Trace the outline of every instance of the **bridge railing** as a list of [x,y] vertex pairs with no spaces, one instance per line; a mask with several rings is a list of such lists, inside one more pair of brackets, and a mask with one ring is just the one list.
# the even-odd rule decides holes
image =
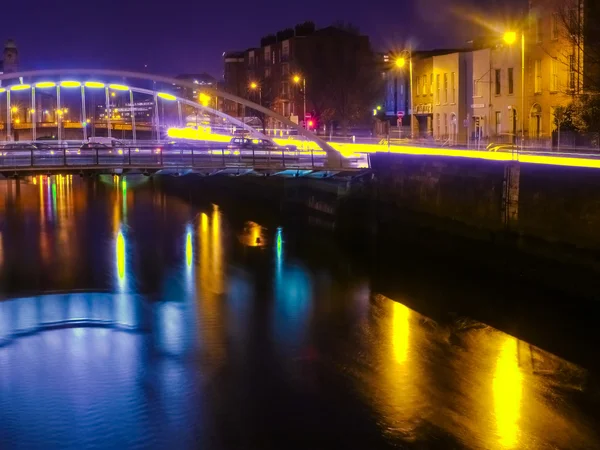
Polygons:
[[58,169],[63,168],[73,169],[114,168],[165,169],[171,168],[184,169],[215,169],[238,168],[251,169],[354,170],[368,167],[369,163],[366,155],[349,158],[339,155],[333,159],[324,152],[310,149],[299,149],[284,147],[274,149],[271,147],[241,148],[228,145],[189,145],[185,144],[108,146],[93,146],[89,145],[75,146],[37,146],[33,144],[11,144],[0,146],[0,170]]

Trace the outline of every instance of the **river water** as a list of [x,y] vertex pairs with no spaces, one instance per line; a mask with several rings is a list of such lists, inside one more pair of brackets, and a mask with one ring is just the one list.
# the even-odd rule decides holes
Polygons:
[[0,447],[20,449],[141,448],[205,449],[436,448],[520,449],[529,448],[594,448],[600,445],[597,429],[600,398],[594,373],[484,324],[461,316],[451,323],[439,323],[407,307],[401,298],[389,298],[374,288],[370,273],[352,262],[327,232],[272,219],[263,224],[244,208],[224,207],[208,197],[192,202],[145,177],[102,177],[90,180],[66,175],[0,182]]

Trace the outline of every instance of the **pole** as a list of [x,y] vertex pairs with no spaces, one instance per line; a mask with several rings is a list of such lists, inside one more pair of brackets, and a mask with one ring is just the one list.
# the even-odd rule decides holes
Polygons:
[[411,139],[414,139],[414,131],[415,119],[413,99],[413,70],[412,53],[413,52],[409,51],[409,66],[410,88],[410,98],[411,132]]
[[[158,99],[157,93],[155,90],[154,96],[155,112],[154,112],[156,139],[158,141],[160,141],[160,120],[159,116]],[[161,159],[162,157],[162,151],[161,153]]]
[[87,116],[86,111],[85,92],[85,88],[83,84],[82,84],[81,88],[82,110],[82,120],[83,136],[83,140],[87,142]]
[[133,96],[133,92],[134,91],[130,90],[130,117],[132,128],[132,138],[133,142],[136,142],[137,138],[136,127],[135,112]]
[[61,128],[62,118],[61,101],[60,96],[60,87],[57,83],[57,110],[55,115],[57,124],[57,137],[59,145],[62,139],[62,132]]
[[524,134],[525,112],[525,37],[523,29],[521,32],[521,89],[522,93],[521,110],[521,151],[523,151],[524,139]]
[[35,87],[32,87],[31,107],[31,111],[32,133],[32,140],[35,141],[37,136],[36,135],[36,114],[37,112],[35,108],[36,106],[35,91]]
[[111,115],[110,100],[109,89],[107,86],[105,89],[106,115],[107,121],[107,137],[111,138],[111,126],[110,113]]
[[[303,78],[303,120],[305,123],[306,119],[306,80],[307,79]],[[305,129],[306,127],[306,122],[305,124]]]
[[11,104],[10,95],[10,90],[6,90],[7,96],[7,125],[6,140],[8,141],[12,131],[11,132],[12,118]]

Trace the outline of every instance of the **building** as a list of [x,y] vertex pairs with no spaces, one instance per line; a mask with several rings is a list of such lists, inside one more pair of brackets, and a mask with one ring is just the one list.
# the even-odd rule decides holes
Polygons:
[[592,69],[588,63],[584,61],[585,47],[585,37],[572,34],[574,30],[583,30],[584,0],[529,0],[529,22],[524,31],[525,39],[527,114],[527,126],[529,139],[549,140],[556,127],[554,111],[557,106],[566,106],[578,95],[583,93],[585,73]]
[[[365,67],[374,68],[374,60],[368,37],[351,30],[332,26],[317,30],[310,21],[262,38],[259,47],[250,48],[244,51],[224,53],[224,86],[226,91],[255,102],[269,108],[293,121],[301,122],[307,114],[319,114],[328,108],[326,94],[336,88],[333,74],[334,70],[340,73],[344,71],[343,63],[363,71]],[[229,113],[250,114],[234,104],[225,106]],[[348,81],[352,79],[351,69],[344,74]],[[363,104],[366,111],[371,105]]]
[[470,139],[477,142],[488,141],[498,143],[512,143],[516,142],[521,133],[521,109],[523,105],[521,86],[521,54],[520,45],[509,45],[503,42],[501,38],[497,37],[482,47],[472,52],[473,67],[472,76],[473,91],[470,115]]
[[198,74],[185,74],[177,75],[175,79],[183,81],[197,85],[197,89],[192,89],[178,85],[175,87],[176,95],[179,97],[194,101],[198,101],[202,87],[215,88],[217,87],[217,80],[212,76],[206,73],[202,73]]
[[19,59],[18,50],[14,40],[10,39],[6,43],[3,52],[3,59],[0,63],[0,74],[17,72],[19,68]]

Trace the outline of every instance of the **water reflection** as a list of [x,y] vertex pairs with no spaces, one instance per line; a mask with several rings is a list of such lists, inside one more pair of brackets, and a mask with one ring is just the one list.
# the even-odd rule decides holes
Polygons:
[[[108,448],[151,447],[195,448],[199,441],[213,448],[285,447],[290,434],[297,437],[299,448],[321,448],[328,439],[347,448],[401,447],[407,443],[426,448],[594,448],[598,441],[591,416],[573,400],[585,395],[597,407],[585,372],[535,348],[522,358],[519,351],[526,344],[481,324],[466,326],[458,320],[436,323],[401,303],[373,293],[367,275],[357,276],[343,256],[324,254],[316,241],[315,260],[300,255],[302,230],[274,224],[237,226],[225,206],[192,206],[128,175],[105,178],[103,183],[71,177],[38,177],[18,188],[14,180],[1,183],[0,273],[4,297],[18,297],[0,302],[0,372],[0,442],[32,447],[79,448],[105,443]],[[74,291],[67,294],[32,295],[20,293],[38,280],[36,290]],[[266,429],[286,430],[286,442],[262,432]]]
[[522,383],[523,379],[518,361],[518,341],[510,336],[505,336],[504,342],[501,345],[499,352],[493,379],[494,408],[496,420],[497,429],[501,446],[505,448],[515,448],[520,441],[519,436],[520,431],[519,424],[522,394]]

